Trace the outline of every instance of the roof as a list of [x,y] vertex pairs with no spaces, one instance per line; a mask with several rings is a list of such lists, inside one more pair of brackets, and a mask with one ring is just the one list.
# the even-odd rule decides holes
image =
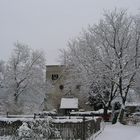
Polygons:
[[78,109],[78,98],[62,98],[61,100],[60,109]]

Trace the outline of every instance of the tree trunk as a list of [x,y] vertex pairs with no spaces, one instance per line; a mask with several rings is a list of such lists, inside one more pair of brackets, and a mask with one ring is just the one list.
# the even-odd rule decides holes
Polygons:
[[14,98],[15,106],[18,102],[18,98],[17,94],[14,94]]
[[104,112],[103,115],[104,121],[108,121],[109,117],[108,119],[108,107],[105,106],[104,108]]
[[124,108],[121,108],[120,112],[118,116],[118,121],[121,123],[123,123],[124,112]]
[[117,120],[118,122],[123,123],[123,119],[125,110],[125,103],[126,99],[124,98],[123,98],[121,107]]

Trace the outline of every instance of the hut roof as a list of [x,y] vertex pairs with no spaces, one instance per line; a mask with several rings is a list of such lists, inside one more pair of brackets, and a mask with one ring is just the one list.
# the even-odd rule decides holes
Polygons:
[[61,100],[60,109],[78,109],[78,98],[62,98]]

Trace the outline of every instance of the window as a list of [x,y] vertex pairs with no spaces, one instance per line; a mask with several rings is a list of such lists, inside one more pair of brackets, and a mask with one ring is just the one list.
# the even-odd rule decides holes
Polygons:
[[63,90],[65,88],[63,87],[65,86],[61,85],[59,86],[60,90]]
[[76,89],[79,90],[80,90],[81,86],[82,85],[76,85]]
[[52,74],[52,80],[57,80],[58,78],[58,74]]

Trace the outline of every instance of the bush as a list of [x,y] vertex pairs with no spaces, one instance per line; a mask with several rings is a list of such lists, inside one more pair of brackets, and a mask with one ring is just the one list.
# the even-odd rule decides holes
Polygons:
[[32,135],[33,131],[29,128],[27,123],[24,122],[19,128],[17,131],[18,131],[18,139],[20,140],[24,140],[32,138]]
[[42,119],[44,120],[39,119],[37,120],[36,120],[32,123],[31,128],[32,129],[34,133],[33,134],[34,139],[38,139],[37,140],[42,139],[45,138],[43,139],[48,139],[52,134],[53,132],[54,134],[53,127],[51,119]]
[[31,122],[28,124],[24,122],[23,123],[19,128],[17,131],[16,137],[15,135],[13,138],[13,140],[40,140],[44,139],[44,140],[46,139],[47,140],[50,136],[55,135],[55,129],[53,128],[52,119],[50,118],[46,118],[48,119],[37,119],[32,122]]

